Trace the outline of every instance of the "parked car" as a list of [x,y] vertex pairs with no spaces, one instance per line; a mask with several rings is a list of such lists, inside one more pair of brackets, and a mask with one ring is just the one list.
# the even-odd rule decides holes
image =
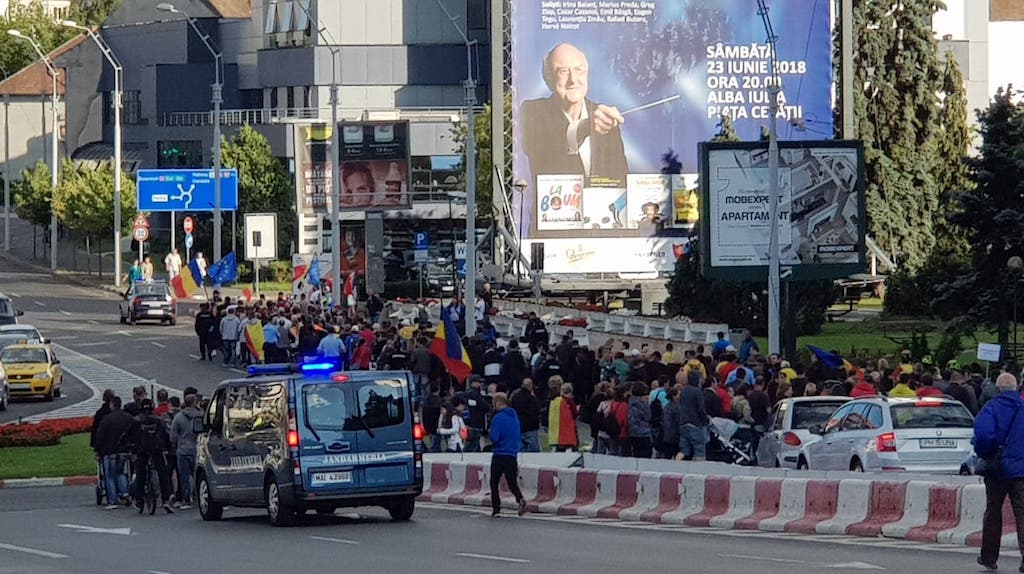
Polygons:
[[801,448],[798,459],[798,469],[900,472],[939,474],[958,474],[964,460],[972,450],[973,416],[963,404],[955,400],[938,398],[905,399],[876,396],[853,400],[838,408],[824,425],[816,425],[809,430],[821,437]]
[[811,426],[824,425],[835,410],[850,400],[848,397],[823,396],[825,397],[801,397],[781,400],[773,410],[766,433],[761,437],[757,452],[757,461],[760,466],[769,466],[796,469],[800,447],[814,440],[818,440],[819,436],[810,432]]
[[152,282],[136,282],[130,286],[119,303],[120,322],[134,324],[139,321],[146,320],[156,320],[173,326],[176,322],[176,300],[170,287],[166,282],[160,281]]
[[18,317],[23,316],[24,312],[16,309],[11,298],[3,294],[0,294],[0,325],[12,325],[18,323]]
[[18,324],[12,325],[0,325],[0,349],[13,344],[34,344],[39,343],[46,344],[50,344],[50,340],[46,338],[32,325]]

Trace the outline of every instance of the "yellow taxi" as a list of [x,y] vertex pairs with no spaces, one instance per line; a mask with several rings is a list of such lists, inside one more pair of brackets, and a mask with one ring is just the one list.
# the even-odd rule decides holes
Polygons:
[[14,344],[0,350],[0,364],[7,373],[10,398],[37,396],[50,400],[60,396],[63,377],[63,371],[59,361],[49,346],[42,344]]

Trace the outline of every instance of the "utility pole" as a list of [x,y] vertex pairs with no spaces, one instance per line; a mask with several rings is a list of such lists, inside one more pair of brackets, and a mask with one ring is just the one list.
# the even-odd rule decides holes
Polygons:
[[476,86],[473,76],[472,63],[472,49],[475,42],[470,40],[464,30],[457,23],[457,17],[453,16],[441,0],[436,0],[464,41],[466,49],[467,79],[464,83],[467,127],[466,148],[466,208],[467,212],[466,223],[466,275],[464,291],[466,314],[465,321],[467,338],[476,334],[475,306],[476,300],[476,274],[477,270],[476,253],[476,148],[475,122]]
[[779,110],[779,97],[781,93],[781,79],[777,72],[776,49],[777,38],[774,32],[765,0],[758,0],[758,9],[767,34],[767,41],[770,51],[769,114],[769,171],[768,176],[769,212],[768,284],[768,323],[769,353],[781,353],[780,273],[779,202],[779,155],[777,125],[777,117]]

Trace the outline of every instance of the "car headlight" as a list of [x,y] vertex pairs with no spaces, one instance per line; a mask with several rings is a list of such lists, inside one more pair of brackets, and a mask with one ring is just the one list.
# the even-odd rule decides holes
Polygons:
[[48,373],[39,373],[34,376],[34,380],[35,379],[45,380],[50,378],[50,374]]

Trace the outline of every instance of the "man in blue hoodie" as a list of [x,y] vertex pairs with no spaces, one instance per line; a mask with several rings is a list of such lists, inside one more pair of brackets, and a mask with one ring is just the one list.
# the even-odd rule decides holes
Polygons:
[[[986,508],[983,521],[983,533],[981,550],[977,562],[986,569],[993,570],[997,568],[1002,532],[1002,510],[1005,499],[1009,496],[1016,521],[1019,548],[1024,554],[1024,417],[1019,416],[1024,405],[1018,393],[1016,377],[1009,373],[1002,373],[995,382],[1000,394],[988,401],[975,419],[974,438],[974,448],[978,457],[991,463],[998,457],[1002,462],[984,477],[986,493]],[[1024,573],[1024,562],[1018,570]]]
[[520,442],[520,423],[515,410],[510,407],[506,393],[495,393],[492,397],[492,402],[495,413],[491,421],[490,438],[493,452],[490,473],[492,516],[499,516],[501,507],[499,488],[501,478],[504,476],[508,487],[517,500],[518,513],[521,517],[526,511],[526,502],[518,485],[518,469],[517,458]]

